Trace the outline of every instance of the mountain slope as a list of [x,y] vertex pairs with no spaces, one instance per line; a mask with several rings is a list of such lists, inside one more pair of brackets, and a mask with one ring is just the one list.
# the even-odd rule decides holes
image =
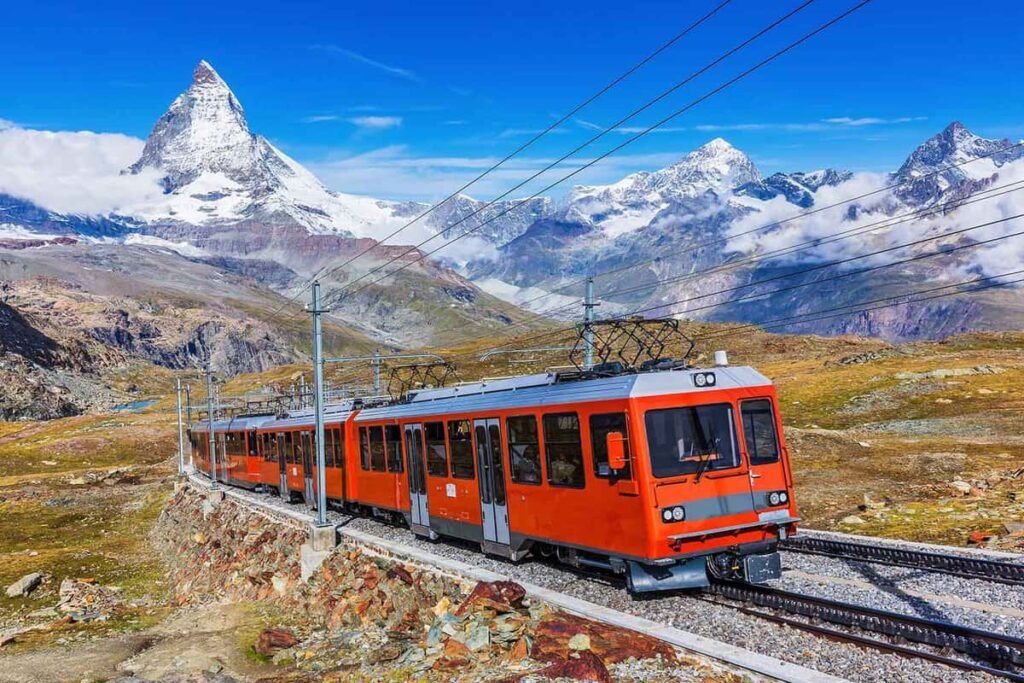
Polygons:
[[[1024,203],[1015,193],[926,215],[917,220],[902,219],[851,238],[835,239],[836,235],[941,203],[962,199],[975,192],[1024,177],[1024,150],[1006,140],[990,140],[976,136],[957,121],[921,145],[890,178],[864,177],[833,169],[762,177],[749,158],[723,141],[715,139],[659,172],[634,174],[611,186],[575,188],[555,218],[536,221],[524,234],[498,250],[498,256],[470,263],[471,275],[497,292],[512,287],[550,290],[591,273],[598,274],[597,289],[606,316],[640,310],[650,316],[675,315],[726,321],[759,322],[916,291],[934,283],[953,283],[981,273],[992,276],[1024,265],[1024,249],[1019,240],[978,249],[966,249],[860,275],[849,271],[930,253],[941,247],[962,247],[1021,228],[997,223],[991,229],[948,237],[943,234],[1024,212]],[[800,332],[873,334],[896,340],[939,337],[972,329],[1004,329],[1024,325],[1024,298],[1019,287],[962,295],[902,309],[903,316],[885,310],[785,327]],[[911,242],[934,236],[934,241],[833,267],[830,263]],[[879,189],[859,200],[795,220],[802,210],[832,204],[863,194],[866,187]],[[992,157],[947,169],[984,154]],[[834,286],[821,281],[842,274]],[[615,277],[601,278],[601,272],[613,272]],[[575,306],[563,313],[576,316]]]

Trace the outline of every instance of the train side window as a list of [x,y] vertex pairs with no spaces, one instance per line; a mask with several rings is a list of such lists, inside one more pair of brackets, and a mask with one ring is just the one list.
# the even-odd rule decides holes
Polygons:
[[368,431],[366,427],[360,427],[359,432],[360,440],[361,468],[365,471],[370,470],[370,449]]
[[395,473],[399,473],[403,472],[403,468],[401,428],[397,425],[385,425],[385,439],[387,451],[387,471]]
[[287,463],[292,464],[295,462],[294,451],[293,434],[289,432],[284,432],[283,437],[282,444],[284,460]]
[[334,429],[325,429],[325,458],[326,466],[339,468],[343,466],[344,456],[343,454],[344,444],[339,431]]
[[511,476],[512,482],[526,484],[541,484],[540,450],[538,430],[536,417],[529,415],[508,418],[506,422],[509,446]]
[[577,413],[559,413],[543,415],[544,443],[546,459],[548,483],[553,486],[584,488],[585,478],[579,419]]
[[741,413],[745,442],[751,465],[756,465],[768,464],[779,461],[780,450],[770,401],[766,399],[761,399],[740,402]]
[[429,422],[424,425],[427,450],[427,471],[430,476],[441,477],[448,477],[447,449],[445,439],[444,422]]
[[626,463],[623,469],[613,472],[608,468],[607,435],[612,432],[618,432],[624,436],[628,435],[626,416],[622,412],[591,415],[589,419],[589,423],[595,475],[599,477],[613,477],[619,479],[632,479],[629,443],[628,438],[623,442],[626,458]]
[[386,463],[383,426],[369,426],[370,452],[370,464],[372,470],[382,472],[386,470]]
[[475,474],[471,427],[469,420],[457,420],[448,423],[451,457],[452,478],[473,479]]

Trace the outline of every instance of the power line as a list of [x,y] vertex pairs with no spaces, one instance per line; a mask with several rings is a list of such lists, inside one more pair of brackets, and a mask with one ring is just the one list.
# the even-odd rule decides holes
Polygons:
[[[392,276],[457,241],[479,230],[484,226],[539,196],[627,146],[760,69],[868,4],[872,0],[863,0],[858,4],[810,32],[687,105],[641,131],[540,190],[529,197],[470,228],[448,242],[424,254],[377,279],[358,288],[354,294],[383,279]],[[800,6],[725,54],[707,65],[615,124],[603,131],[552,164],[503,194],[498,199],[516,190],[601,137],[672,92],[783,22],[816,0],[808,0]],[[340,293],[357,282],[376,273],[437,237],[436,234],[341,287],[335,294]],[[465,218],[456,223],[464,222]]]
[[[674,253],[673,256],[683,253],[689,253],[696,250],[783,225],[792,221],[842,206],[905,185],[906,181],[901,181],[825,206],[814,208],[786,218],[722,238],[718,238],[684,247],[684,251]],[[658,256],[591,275],[578,278],[517,305],[523,307],[542,299],[584,283],[588,277],[602,278],[659,261],[662,257]],[[945,173],[970,163],[983,159],[1023,146],[1024,142],[1018,142],[1001,148],[912,178],[914,182]]]
[[[842,260],[819,265],[784,275],[696,296],[645,308],[639,308],[629,311],[626,316],[636,315],[694,300],[708,297],[768,282],[804,274],[827,267],[831,267],[859,259],[867,258],[922,243],[955,235],[1024,217],[1024,213],[975,225],[954,231],[879,250]],[[749,298],[758,298],[812,284],[820,285],[831,281],[882,268],[976,247],[1023,235],[1024,230],[967,245],[962,245],[924,255],[918,255],[900,261],[849,273],[842,273],[810,283],[780,289],[776,291],[761,293]],[[534,342],[568,332],[576,326],[568,326],[515,341],[509,343]],[[726,305],[733,302],[725,301],[694,310],[702,310]],[[504,348],[504,344],[486,350],[494,350]]]
[[[956,208],[991,199],[1021,190],[1024,183],[1024,179],[979,191],[962,198],[956,198],[944,203],[894,216],[875,222],[857,226],[825,237],[815,238],[779,249],[729,261],[709,269],[681,275],[658,279],[652,282],[606,293],[605,297],[622,295],[654,288],[665,284],[696,279],[702,276],[715,274],[753,263],[758,263],[775,257],[794,254],[882,229],[887,230],[903,223],[916,220],[943,213],[950,207]],[[546,310],[550,314],[568,308],[569,304],[560,307]]]
[[[867,224],[854,226],[849,229],[823,237],[810,239],[801,243],[717,265],[711,268],[683,275],[659,279],[644,285],[613,292],[617,295],[653,288],[667,283],[693,279],[726,271],[745,265],[762,262],[778,256],[791,255],[808,249],[815,248],[879,229],[889,229],[902,223],[944,213],[951,208],[957,208],[982,201],[986,201],[1019,190],[1023,181],[1016,181],[999,186],[976,191],[963,197],[956,198],[932,206],[914,210]],[[578,301],[545,311],[549,314],[580,305]],[[490,336],[485,333],[462,339],[459,343],[467,343]],[[649,310],[672,305],[678,302],[672,302],[653,307]],[[524,322],[515,324],[510,327],[522,327],[529,323]],[[635,310],[625,314],[630,315],[640,312]]]
[[991,281],[1024,273],[1023,269],[991,276],[986,276],[891,297],[885,297],[871,301],[789,316],[759,323],[751,323],[704,336],[701,340],[723,338],[747,329],[756,328],[764,330],[847,315],[854,313],[863,313],[897,306],[944,298],[951,296],[1007,286],[1024,282],[1024,278],[1003,282],[998,282],[964,292],[956,291],[944,294],[896,302],[865,309],[797,320],[809,316],[817,316],[847,309],[870,305],[885,301],[893,301],[900,298],[960,287],[978,282]]
[[[396,236],[439,208],[524,151],[550,132],[557,128],[615,87],[627,79],[654,59],[701,25],[709,20],[730,4],[733,0],[724,0],[682,30],[598,91],[577,105],[569,112],[522,144],[510,153],[440,201],[432,205],[409,221],[373,245],[356,254],[338,266],[331,267],[333,272],[346,266]],[[320,274],[327,270],[329,266],[323,266],[315,272],[290,300],[295,301]]]

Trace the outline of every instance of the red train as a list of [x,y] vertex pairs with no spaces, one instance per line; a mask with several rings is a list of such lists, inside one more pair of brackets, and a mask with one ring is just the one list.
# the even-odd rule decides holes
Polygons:
[[[455,537],[479,543],[483,551],[517,560],[533,552],[577,566],[598,567],[625,575],[629,589],[634,592],[707,586],[710,575],[759,583],[781,575],[777,543],[797,530],[792,475],[773,384],[753,368],[720,366],[709,369],[675,368],[599,377],[547,373],[418,391],[402,402],[328,406],[325,421],[326,494],[332,504],[379,516],[402,517],[416,534],[432,538]],[[316,461],[312,413],[303,411],[286,417],[250,416],[215,422],[219,480],[245,488],[266,487],[313,502]],[[198,469],[210,475],[206,423],[195,423],[189,433]]]

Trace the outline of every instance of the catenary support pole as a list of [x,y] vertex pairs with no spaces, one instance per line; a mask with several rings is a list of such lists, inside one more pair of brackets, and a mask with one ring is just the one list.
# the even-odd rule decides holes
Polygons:
[[381,365],[382,361],[379,349],[374,351],[372,360],[373,372],[373,387],[375,396],[379,396],[381,392]]
[[588,277],[586,284],[584,303],[584,368],[591,368],[593,365],[593,357],[594,345],[592,324],[594,319],[594,309],[596,305],[594,301],[594,288],[593,277]]
[[[189,432],[191,434],[193,424],[192,419],[191,385],[186,382],[185,391],[187,411],[187,424]],[[194,471],[193,450],[190,442],[189,453],[189,469]]]
[[176,378],[176,408],[178,435],[178,473],[183,474],[185,469],[184,458],[185,447],[184,446],[184,432],[182,412],[182,387],[180,378]]
[[315,419],[316,476],[317,526],[324,526],[327,522],[326,514],[327,510],[325,464],[324,392],[322,348],[322,311],[320,307],[320,285],[318,281],[313,283],[312,290],[313,344],[314,411]]
[[214,404],[212,370],[207,365],[206,372],[207,406],[208,424],[208,432],[210,464],[211,488],[216,488],[217,480],[216,443],[214,429]]

